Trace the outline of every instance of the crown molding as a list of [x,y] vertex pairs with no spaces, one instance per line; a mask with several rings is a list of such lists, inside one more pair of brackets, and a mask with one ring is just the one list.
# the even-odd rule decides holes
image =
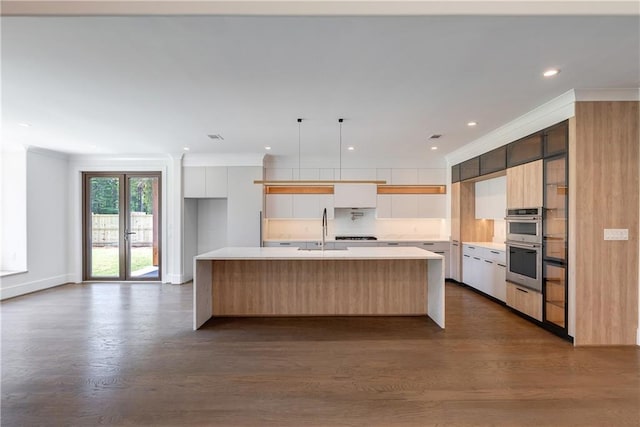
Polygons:
[[575,115],[575,93],[573,89],[561,95],[479,138],[450,153],[445,157],[449,166],[456,164],[482,154],[560,122]]
[[26,153],[33,153],[42,155],[63,160],[69,160],[70,158],[69,154],[63,152],[52,150],[46,148],[35,146],[26,146]]
[[263,153],[248,153],[244,154],[226,153],[219,154],[213,153],[186,153],[183,158],[183,166],[189,167],[192,166],[225,166],[229,167],[238,166],[258,166],[263,167],[265,154]]
[[186,1],[164,0],[144,0],[132,1],[110,0],[3,0],[1,15],[6,16],[27,16],[48,15],[52,16],[149,15],[231,15],[274,16],[331,16],[348,15],[371,16],[454,15],[629,15],[640,14],[638,2],[634,0],[610,1],[580,0],[513,0],[509,1],[499,0],[490,1],[470,0],[462,1],[440,0],[353,0],[347,1],[299,0],[196,0]]
[[575,101],[640,101],[640,88],[619,88],[615,89],[575,89]]

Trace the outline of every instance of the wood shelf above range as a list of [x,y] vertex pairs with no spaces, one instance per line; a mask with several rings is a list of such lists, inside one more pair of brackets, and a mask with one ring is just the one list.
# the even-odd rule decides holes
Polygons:
[[[298,182],[291,181],[279,183],[277,182],[255,181],[256,184],[263,184],[265,194],[334,194],[334,184],[347,182],[346,181],[306,182],[302,181]],[[446,194],[446,185],[389,185],[373,181],[367,182],[358,182],[354,181],[348,183],[361,184],[377,184],[377,194],[386,195],[441,195]]]

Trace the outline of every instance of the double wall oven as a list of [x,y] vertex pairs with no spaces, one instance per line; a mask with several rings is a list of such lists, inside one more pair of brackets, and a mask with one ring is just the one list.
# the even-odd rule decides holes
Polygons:
[[508,209],[506,218],[507,234],[506,248],[507,262],[506,279],[511,282],[542,292],[542,235],[543,231],[542,224],[542,207],[530,208]]

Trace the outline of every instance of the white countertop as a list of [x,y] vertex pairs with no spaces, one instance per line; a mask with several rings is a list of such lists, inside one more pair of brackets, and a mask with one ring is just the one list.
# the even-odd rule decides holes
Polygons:
[[196,256],[195,260],[221,260],[242,259],[246,260],[255,259],[281,260],[304,259],[427,259],[445,259],[440,255],[417,247],[354,247],[343,250],[299,250],[295,248],[269,247],[226,247]]
[[[442,242],[446,243],[450,241],[449,239],[433,238],[427,238],[429,237],[422,238],[418,236],[411,236],[403,235],[398,237],[394,236],[378,237],[378,240],[337,240],[333,237],[327,238],[324,240],[327,242],[350,242],[354,241],[361,242],[437,242]],[[312,242],[320,240],[319,238],[274,238],[264,239],[264,242],[279,242],[283,241],[296,242]]]
[[502,243],[486,242],[462,242],[463,245],[471,245],[485,248],[495,250],[506,252],[506,244]]

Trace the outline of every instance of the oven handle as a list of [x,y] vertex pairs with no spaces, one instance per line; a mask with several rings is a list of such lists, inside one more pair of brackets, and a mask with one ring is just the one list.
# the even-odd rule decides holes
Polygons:
[[509,241],[505,244],[508,246],[512,246],[520,248],[529,249],[537,249],[541,248],[541,244],[532,244],[517,242],[511,242]]
[[506,221],[515,222],[537,222],[542,220],[542,217],[538,216],[522,217],[518,217],[508,216],[504,218]]

